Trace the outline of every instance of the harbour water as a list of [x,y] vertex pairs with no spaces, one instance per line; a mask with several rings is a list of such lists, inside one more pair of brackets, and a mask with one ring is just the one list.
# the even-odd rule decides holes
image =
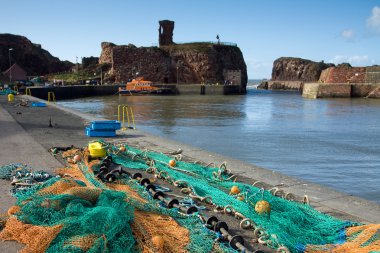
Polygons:
[[268,169],[330,187],[338,191],[347,193],[380,203],[380,100],[372,99],[324,99],[312,100],[303,98],[296,92],[282,91],[263,91],[250,88],[247,95],[237,96],[132,96],[128,97],[110,96],[86,98],[57,102],[63,106],[110,119],[117,119],[117,104],[127,104],[133,107],[137,128],[147,132],[247,162]]

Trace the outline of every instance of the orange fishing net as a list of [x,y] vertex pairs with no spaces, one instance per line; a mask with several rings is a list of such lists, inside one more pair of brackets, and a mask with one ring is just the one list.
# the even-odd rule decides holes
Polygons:
[[359,253],[380,252],[380,224],[370,224],[368,225],[358,226],[354,227],[350,227],[346,229],[346,242],[342,244],[338,245],[308,245],[308,246],[305,252],[310,253]]
[[0,238],[4,240],[13,240],[17,241],[26,245],[19,253],[40,253],[44,252],[48,248],[50,244],[62,229],[63,225],[51,226],[37,226],[29,224],[26,224],[18,220],[15,216],[12,216],[7,220],[5,228],[0,232]]
[[[140,247],[144,253],[153,252],[165,253],[178,252],[187,252],[185,249],[190,240],[189,237],[189,231],[186,229],[178,225],[178,224],[174,219],[169,216],[155,214],[136,210],[134,214],[135,216],[135,221],[132,225],[132,229],[136,239]],[[152,251],[152,248],[156,250]]]

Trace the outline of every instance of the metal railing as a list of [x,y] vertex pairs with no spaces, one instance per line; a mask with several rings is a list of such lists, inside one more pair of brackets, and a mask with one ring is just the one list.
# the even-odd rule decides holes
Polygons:
[[[227,42],[208,41],[189,41],[187,42],[174,42],[173,46],[174,45],[178,45],[195,44],[207,44],[218,45],[233,46],[237,46],[237,43]],[[153,43],[150,45],[158,47],[160,45],[157,43]]]
[[[133,108],[125,104],[120,104],[122,105],[118,105],[118,121],[122,123],[122,127],[121,130],[127,130],[127,128],[128,127],[130,129],[136,129],[134,119],[134,114],[132,109]],[[126,123],[125,119],[127,118],[127,123],[128,123],[127,127],[126,128]]]

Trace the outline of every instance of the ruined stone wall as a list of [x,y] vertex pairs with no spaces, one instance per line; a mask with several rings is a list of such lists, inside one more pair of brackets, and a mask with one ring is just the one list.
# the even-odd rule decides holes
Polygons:
[[112,50],[112,71],[116,82],[126,82],[131,79],[142,76],[147,80],[163,83],[173,82],[174,78],[169,70],[171,61],[169,57],[165,53],[165,52],[155,47],[144,47],[138,48],[126,46],[115,46]]
[[107,63],[112,64],[112,51],[113,49],[116,45],[112,43],[108,42],[102,42],[101,45],[101,50],[102,48],[101,54],[99,58],[99,64],[105,64]]
[[174,21],[166,20],[163,20],[159,21],[159,45],[162,46],[169,45],[173,44],[173,35],[174,25]]
[[137,76],[136,73],[148,80],[161,83],[174,83],[185,84],[206,82],[207,83],[218,83],[223,84],[225,79],[222,72],[226,70],[238,70],[240,74],[235,78],[236,84],[241,84],[244,92],[247,81],[247,71],[243,56],[239,48],[234,46],[214,45],[210,44],[204,45],[178,45],[164,46],[159,48],[155,47],[143,47],[137,48],[133,46],[118,46],[106,44],[102,44],[103,51],[99,63],[112,62],[112,67],[107,76],[110,80],[117,82],[125,82]]
[[325,83],[365,83],[366,81],[366,69],[367,68],[363,67],[337,66],[339,67],[332,67],[322,71],[319,81]]

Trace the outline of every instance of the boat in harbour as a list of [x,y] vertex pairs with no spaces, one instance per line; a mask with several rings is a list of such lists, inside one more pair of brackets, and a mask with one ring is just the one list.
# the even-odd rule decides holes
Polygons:
[[155,85],[152,81],[144,80],[144,78],[143,77],[139,77],[127,83],[125,87],[119,87],[119,95],[127,96],[130,95],[140,95],[159,94],[166,94],[170,91],[166,88]]

